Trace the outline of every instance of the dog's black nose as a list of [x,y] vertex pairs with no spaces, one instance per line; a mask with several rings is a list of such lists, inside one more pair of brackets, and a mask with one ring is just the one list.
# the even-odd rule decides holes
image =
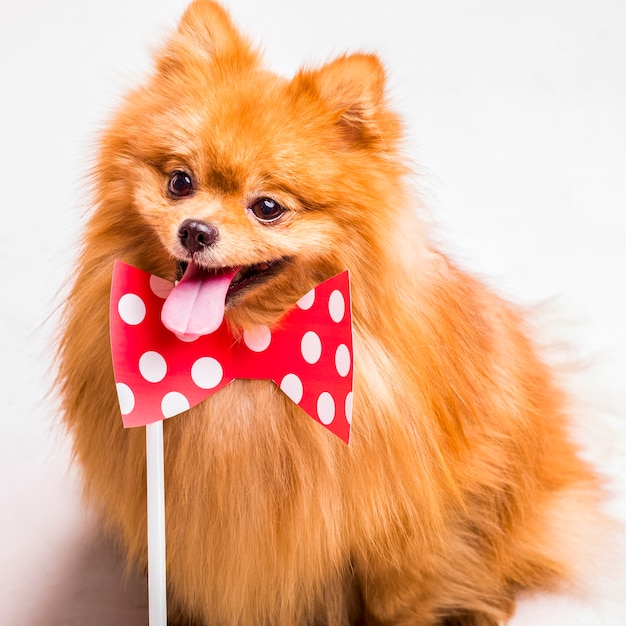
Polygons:
[[183,247],[191,254],[199,252],[204,248],[210,246],[217,240],[219,233],[218,229],[213,225],[202,221],[190,219],[186,219],[180,225],[178,231],[178,237]]

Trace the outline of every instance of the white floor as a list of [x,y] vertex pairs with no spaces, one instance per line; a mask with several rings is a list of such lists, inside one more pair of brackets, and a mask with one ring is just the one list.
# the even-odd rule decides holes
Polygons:
[[[588,455],[609,478],[612,498],[606,507],[626,522],[626,70],[626,4],[621,0],[452,0],[318,1],[278,0],[230,0],[228,4],[245,30],[265,47],[268,59],[277,71],[291,74],[301,61],[320,62],[346,49],[378,51],[389,68],[392,101],[406,118],[411,156],[419,163],[425,197],[438,224],[441,244],[467,267],[487,278],[501,292],[526,306],[540,304],[533,316],[561,359],[572,363],[570,382],[583,408],[577,431]],[[97,541],[97,530],[81,508],[77,475],[69,467],[69,451],[51,399],[45,396],[53,369],[51,353],[58,292],[70,278],[82,213],[88,205],[87,175],[97,131],[120,95],[148,66],[148,55],[183,10],[184,0],[3,2],[0,23],[0,201],[5,228],[0,229],[0,252],[4,276],[4,293],[0,316],[1,393],[4,408],[0,426],[0,623],[14,626],[135,625],[148,623],[143,581],[124,579],[122,565],[110,547]],[[586,595],[533,598],[520,603],[514,626],[623,626],[626,622],[626,565],[617,557]]]

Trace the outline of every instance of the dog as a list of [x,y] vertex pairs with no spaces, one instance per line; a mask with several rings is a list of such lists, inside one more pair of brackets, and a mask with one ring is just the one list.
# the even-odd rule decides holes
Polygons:
[[[153,75],[128,95],[102,135],[93,176],[95,202],[85,230],[59,342],[59,386],[64,419],[84,475],[85,493],[123,544],[130,563],[147,566],[144,432],[122,427],[111,363],[108,317],[113,261],[118,258],[178,284],[179,302],[210,331],[223,322],[236,334],[261,324],[274,328],[301,297],[327,278],[350,269],[354,344],[354,396],[351,440],[348,446],[309,418],[269,380],[236,380],[197,406],[164,424],[169,622],[204,625],[330,625],[495,626],[512,616],[516,597],[525,590],[556,589],[576,578],[587,550],[586,529],[602,528],[599,480],[568,437],[568,401],[535,346],[521,314],[437,250],[419,214],[409,167],[402,155],[402,125],[385,98],[385,70],[376,55],[354,53],[286,79],[267,71],[256,48],[236,29],[225,9],[208,0],[195,0],[156,59]],[[183,286],[191,275],[222,284],[210,313],[185,300]]]

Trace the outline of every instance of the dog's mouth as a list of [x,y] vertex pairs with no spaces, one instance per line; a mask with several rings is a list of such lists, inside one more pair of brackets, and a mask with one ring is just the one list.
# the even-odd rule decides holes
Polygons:
[[284,267],[289,260],[283,258],[246,266],[215,268],[204,268],[192,260],[178,263],[179,282],[168,296],[164,304],[161,317],[165,326],[181,338],[190,340],[216,331],[222,323],[226,305],[239,295],[267,281]]
[[260,284],[279,272],[286,262],[284,258],[272,261],[246,266],[242,266],[233,278],[226,294],[226,304],[236,294]]

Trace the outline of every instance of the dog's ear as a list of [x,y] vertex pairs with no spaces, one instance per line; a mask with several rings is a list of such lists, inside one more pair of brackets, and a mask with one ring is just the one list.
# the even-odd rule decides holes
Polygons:
[[347,140],[361,144],[368,143],[380,135],[379,123],[382,121],[384,105],[386,76],[382,64],[376,56],[367,54],[355,54],[343,56],[317,70],[300,72],[294,80],[299,89],[313,90],[329,109],[337,114],[337,122]]
[[180,21],[177,30],[158,59],[159,69],[166,74],[190,63],[217,60],[225,64],[248,65],[256,63],[258,56],[247,39],[239,33],[226,10],[217,3],[210,0],[195,0],[187,9]]

